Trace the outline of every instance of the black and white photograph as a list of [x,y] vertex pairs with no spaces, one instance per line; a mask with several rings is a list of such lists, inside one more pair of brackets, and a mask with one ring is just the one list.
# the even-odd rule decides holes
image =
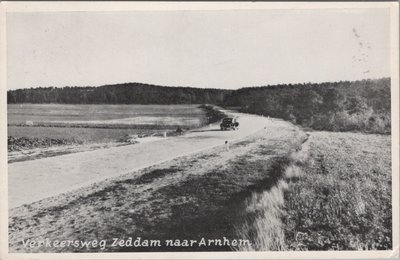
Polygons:
[[1,140],[1,224],[2,259],[42,259],[61,252],[76,260],[87,253],[86,257],[177,258],[288,258],[305,257],[342,258],[399,258],[399,163],[398,2],[313,3],[195,2],[112,3],[108,2],[22,2],[1,4]]

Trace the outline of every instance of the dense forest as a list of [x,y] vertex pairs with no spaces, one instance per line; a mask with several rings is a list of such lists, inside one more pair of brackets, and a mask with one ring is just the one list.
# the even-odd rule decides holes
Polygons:
[[221,104],[226,96],[232,92],[230,90],[214,89],[205,89],[185,87],[168,87],[139,83],[126,83],[124,84],[107,85],[96,87],[65,87],[61,88],[49,87],[43,87],[31,89],[20,89],[7,92],[7,102],[11,104],[14,103],[52,103],[75,104],[200,104],[204,103],[215,104]]
[[8,103],[54,103],[79,104],[214,104],[226,107],[240,107],[239,111],[284,119],[300,125],[318,130],[343,131],[361,131],[373,133],[390,133],[391,125],[391,109],[390,78],[372,80],[345,81],[326,83],[287,84],[268,86],[241,88],[237,90],[209,89],[204,89],[184,87],[167,87],[137,83],[130,83],[111,85],[106,85],[98,87],[72,87],[56,88],[52,87],[42,88],[12,90],[7,93]]
[[343,131],[361,131],[375,133],[390,133],[391,129],[391,109],[390,78],[384,78],[375,80],[345,81],[330,83],[310,84],[300,84],[278,85],[262,87],[243,88],[233,92],[225,98],[224,106],[232,106],[241,107],[240,111],[244,112],[280,118],[291,121],[300,125],[318,130]]

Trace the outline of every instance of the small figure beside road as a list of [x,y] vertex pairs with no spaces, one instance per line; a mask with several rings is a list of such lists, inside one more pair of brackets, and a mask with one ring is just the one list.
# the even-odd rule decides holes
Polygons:
[[225,146],[227,151],[229,151],[229,141],[225,141]]

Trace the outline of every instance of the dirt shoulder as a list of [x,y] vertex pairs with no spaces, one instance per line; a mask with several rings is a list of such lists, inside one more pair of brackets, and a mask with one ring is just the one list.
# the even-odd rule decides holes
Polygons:
[[[231,239],[237,238],[236,221],[241,221],[239,216],[244,198],[256,190],[268,189],[279,179],[286,162],[287,155],[306,136],[298,128],[286,122],[276,120],[274,131],[262,130],[253,135],[231,145],[229,151],[224,147],[219,147],[189,156],[182,157],[105,181],[71,192],[19,207],[10,210],[9,225],[10,252],[30,252],[141,251],[201,251],[232,250],[233,246],[179,247],[131,247],[111,246],[114,238],[129,239],[127,238],[158,239],[162,241],[166,239],[188,239],[199,240],[203,237],[212,239],[225,237]],[[24,246],[22,241],[41,241],[46,239],[63,241],[68,240],[78,241],[107,240],[107,246],[103,249],[96,247],[76,247],[72,245],[60,248],[42,246],[30,248]]]

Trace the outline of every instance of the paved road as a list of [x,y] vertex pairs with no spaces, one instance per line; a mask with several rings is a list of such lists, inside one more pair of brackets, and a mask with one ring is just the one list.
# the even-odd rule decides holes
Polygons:
[[274,122],[263,117],[236,113],[239,117],[240,127],[239,131],[219,131],[218,125],[203,128],[178,137],[172,137],[157,141],[147,143],[131,145],[63,155],[59,156],[9,164],[8,168],[9,196],[9,208],[13,208],[89,185],[100,181],[159,163],[220,145],[224,145],[225,141],[234,141],[250,135]]

